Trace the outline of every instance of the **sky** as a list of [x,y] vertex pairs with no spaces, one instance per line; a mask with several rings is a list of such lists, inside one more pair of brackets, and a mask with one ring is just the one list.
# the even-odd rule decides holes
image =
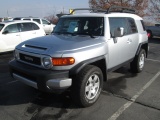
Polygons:
[[69,13],[69,9],[80,8],[89,8],[89,4],[88,1],[90,0],[0,0],[0,18],[3,17],[30,17],[28,16],[36,17],[45,17],[50,15],[54,15],[61,12]]

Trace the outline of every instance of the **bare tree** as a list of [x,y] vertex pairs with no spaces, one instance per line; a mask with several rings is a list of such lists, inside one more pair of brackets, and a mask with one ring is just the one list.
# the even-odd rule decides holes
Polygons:
[[150,8],[151,9],[149,9],[151,13],[150,12],[150,16],[154,18],[156,21],[160,21],[160,0],[150,0],[151,3]]
[[50,16],[46,16],[45,19],[46,19],[51,22],[51,23],[56,24],[58,20],[58,19],[59,18],[54,15],[48,15]]
[[58,17],[56,15],[56,7],[53,7],[53,13],[52,14],[45,17],[45,18],[51,22],[51,23],[56,24],[57,24],[58,20]]
[[135,9],[137,14],[142,17],[146,16],[148,14],[144,11],[147,9],[148,5],[148,0],[89,0],[90,9],[91,8],[106,9],[110,7],[111,5],[115,5],[125,7],[127,7]]

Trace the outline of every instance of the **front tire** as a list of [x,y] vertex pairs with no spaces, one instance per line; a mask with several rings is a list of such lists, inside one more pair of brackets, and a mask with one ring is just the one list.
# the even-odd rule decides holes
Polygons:
[[131,63],[130,66],[131,70],[135,73],[138,73],[142,71],[144,67],[145,60],[146,56],[146,53],[144,49],[141,49],[138,55],[136,55],[134,59]]
[[98,99],[102,89],[103,83],[103,75],[101,69],[95,66],[91,65],[88,65],[84,67],[76,76],[73,80],[73,85],[71,90],[72,96],[73,99],[75,103],[83,107],[87,107],[90,106],[95,103]]

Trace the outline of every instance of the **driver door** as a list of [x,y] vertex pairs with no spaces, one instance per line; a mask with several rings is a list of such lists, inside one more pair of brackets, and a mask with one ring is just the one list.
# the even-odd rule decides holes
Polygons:
[[[128,43],[128,37],[127,32],[128,34],[128,29],[127,22],[125,17],[111,17],[110,19],[109,17],[110,32],[111,36],[109,40],[108,41],[109,60],[108,67],[110,69],[122,64],[123,63],[130,59],[129,51],[130,47]],[[119,28],[124,28],[124,35],[121,37],[116,37],[115,39],[114,35],[114,31]]]

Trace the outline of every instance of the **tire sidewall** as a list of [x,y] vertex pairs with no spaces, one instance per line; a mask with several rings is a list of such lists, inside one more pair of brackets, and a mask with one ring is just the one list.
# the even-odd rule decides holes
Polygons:
[[[102,90],[103,82],[103,77],[102,73],[100,69],[96,67],[93,67],[93,69],[90,69],[86,75],[84,76],[83,83],[81,87],[81,90],[82,102],[84,102],[84,105],[85,103],[88,107],[89,106],[95,103],[98,99]],[[99,78],[99,80],[100,84],[99,89],[96,95],[93,99],[88,99],[85,94],[85,90],[86,84],[90,76],[94,75],[92,74],[96,74]]]
[[141,49],[141,50],[138,56],[137,67],[139,72],[141,72],[143,70],[144,66],[144,64],[142,68],[141,69],[139,64],[141,56],[143,53],[144,55],[144,61],[145,63],[146,54],[144,49]]

